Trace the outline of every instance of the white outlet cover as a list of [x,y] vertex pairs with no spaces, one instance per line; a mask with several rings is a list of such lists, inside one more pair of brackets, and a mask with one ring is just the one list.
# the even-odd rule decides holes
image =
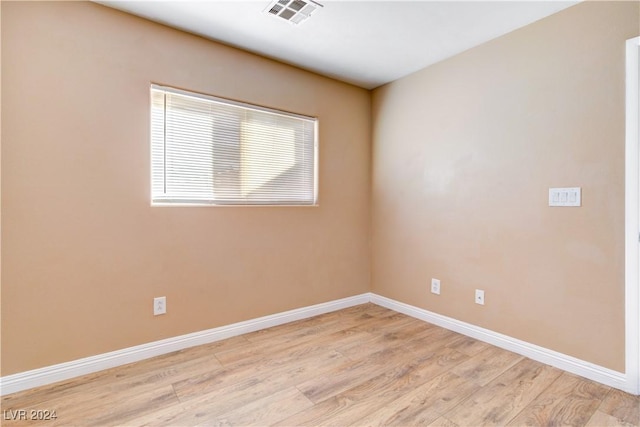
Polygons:
[[164,297],[155,297],[153,301],[153,314],[155,315],[159,315],[166,314],[166,297],[162,296]]
[[485,303],[485,295],[484,290],[478,290],[478,288],[475,292],[475,303],[480,305],[484,305]]
[[439,295],[440,293],[440,280],[432,278],[431,283],[431,293]]

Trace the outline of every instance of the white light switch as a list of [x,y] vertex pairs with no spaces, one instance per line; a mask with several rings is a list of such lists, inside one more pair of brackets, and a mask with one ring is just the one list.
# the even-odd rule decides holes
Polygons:
[[572,207],[581,206],[581,187],[574,187],[570,188],[549,188],[549,206]]

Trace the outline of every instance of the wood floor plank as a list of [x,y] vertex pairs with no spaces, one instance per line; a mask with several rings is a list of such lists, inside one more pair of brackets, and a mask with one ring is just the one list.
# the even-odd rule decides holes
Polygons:
[[[182,400],[208,393],[211,389],[217,390],[229,384],[241,382],[247,380],[260,378],[262,374],[269,375],[303,364],[308,360],[314,361],[318,364],[327,357],[332,358],[338,353],[331,349],[341,344],[352,342],[362,339],[362,332],[355,333],[339,331],[334,334],[310,343],[306,342],[299,345],[292,346],[264,353],[254,358],[241,359],[236,363],[226,366],[224,370],[205,373],[175,384],[176,392]],[[328,368],[343,369],[342,365],[338,366],[326,364],[316,371],[323,372]]]
[[[320,377],[298,384],[298,388],[315,404],[325,399],[339,394],[377,375],[384,369],[389,369],[406,362],[408,358],[418,359],[424,357],[431,358],[437,350],[444,347],[443,342],[436,340],[431,340],[435,334],[430,331],[423,331],[425,333],[414,336],[412,340],[404,342],[400,346],[397,342],[393,342],[393,346],[388,345],[375,353],[369,354],[367,350],[363,351],[363,356],[346,369],[337,370],[329,375]],[[449,331],[445,331],[444,335],[449,335]],[[343,353],[341,349],[337,350]],[[462,356],[461,352],[457,354]]]
[[379,333],[372,339],[365,342],[358,342],[343,346],[338,349],[342,354],[355,360],[361,359],[367,355],[396,346],[401,346],[405,343],[414,340],[419,337],[428,335],[436,330],[433,326],[415,319],[409,318],[399,323],[391,323],[387,324],[382,327],[383,333]]
[[429,423],[428,427],[459,427],[458,425],[444,417],[440,417],[430,424]]
[[358,420],[352,425],[363,426],[394,426],[427,425],[437,420],[443,414],[480,388],[475,382],[462,378],[451,372],[446,372],[412,391],[402,396],[379,409]]
[[401,349],[406,353],[433,351],[445,346],[448,340],[459,335],[454,332],[441,328],[434,327],[430,324],[428,328],[408,329],[415,326],[414,322],[420,322],[412,318],[411,323],[404,323],[399,328],[407,327],[406,331],[400,332],[397,325],[387,328],[382,328],[382,332],[378,332],[374,338],[358,343],[337,347],[336,350],[355,361],[369,360],[375,355],[381,352],[397,349]]
[[[171,405],[168,405],[146,414],[138,414],[129,418],[120,420],[117,424],[119,426],[144,426],[149,427],[172,426],[184,426],[198,424],[195,422],[191,424],[178,423],[176,420],[184,418],[185,412],[190,410],[185,404],[179,402]],[[190,412],[194,417],[198,414],[197,410],[191,410]]]
[[447,347],[454,349],[462,353],[466,354],[470,356],[474,356],[483,351],[491,347],[489,344],[483,342],[460,334],[452,339],[447,343]]
[[39,403],[46,403],[50,396],[58,398],[79,393],[85,394],[101,387],[107,387],[113,392],[122,389],[129,389],[137,383],[157,382],[159,385],[172,383],[181,379],[189,377],[198,372],[212,371],[222,367],[211,351],[231,347],[244,348],[248,342],[241,337],[235,337],[229,339],[170,353],[145,360],[117,367],[25,391],[8,395],[3,397],[1,403],[3,407],[24,407]]
[[363,332],[367,332],[375,335],[391,331],[393,329],[401,328],[403,325],[413,323],[415,319],[403,314],[394,312],[389,309],[389,312],[375,317],[368,322],[363,322],[355,327],[355,329]]
[[177,381],[185,380],[201,373],[217,372],[221,370],[221,364],[212,356],[205,356],[194,359],[177,360],[171,365],[151,364],[158,369],[134,369],[124,368],[122,372],[113,371],[110,376],[95,381],[90,378],[77,379],[80,385],[43,396],[44,391],[40,391],[37,396],[29,395],[19,398],[15,398],[2,403],[3,408],[46,408],[56,405],[61,401],[69,401],[80,407],[87,407],[95,404],[97,398],[107,400],[112,396],[127,393],[131,390],[137,390],[141,393],[148,389],[160,388],[164,386],[170,386]]
[[562,371],[529,359],[524,359],[518,363],[481,389],[468,399],[445,414],[447,419],[459,425],[466,426],[499,426],[504,425],[513,418],[561,375]]
[[288,335],[304,335],[304,331],[316,328],[322,330],[324,326],[346,321],[357,323],[358,319],[365,320],[372,318],[385,317],[394,316],[398,314],[390,310],[370,304],[363,304],[366,306],[361,309],[355,308],[340,310],[300,320],[253,332],[242,335],[246,340],[256,343],[263,341],[275,342],[281,339],[289,339]]
[[638,425],[636,424],[628,423],[620,419],[605,413],[597,410],[586,424],[586,427],[634,427]]
[[[45,404],[16,408],[12,409],[25,409],[29,414],[33,410],[48,410],[56,413],[57,418],[48,423],[36,422],[32,424],[41,425],[63,426],[78,425],[110,425],[116,423],[121,418],[133,414],[142,414],[151,412],[165,405],[178,402],[171,385],[161,387],[151,386],[144,389],[135,388],[129,391],[115,394],[102,390],[96,393],[74,395],[69,398],[50,399]],[[13,426],[12,421],[4,420],[2,426]]]
[[178,397],[183,401],[217,391],[231,385],[248,381],[258,382],[263,378],[292,370],[300,369],[304,366],[317,366],[325,362],[331,367],[330,361],[345,358],[341,354],[335,351],[328,351],[321,349],[301,357],[295,354],[283,357],[279,359],[273,359],[254,367],[246,366],[241,369],[224,369],[196,376],[187,380],[176,382],[173,386]]
[[468,378],[474,381],[482,387],[497,377],[523,359],[524,357],[508,351],[495,347],[489,347],[453,369],[453,372],[462,377]]
[[[252,343],[257,343],[266,342],[271,345],[283,342],[288,342],[294,340],[300,340],[317,336],[325,331],[335,331],[336,327],[339,322],[345,323],[345,320],[337,314],[330,313],[330,314],[319,316],[304,320],[297,321],[289,324],[278,326],[277,334],[270,329],[265,329],[251,333],[251,335],[245,338]],[[357,318],[347,320],[357,324]],[[365,319],[368,317],[362,315]]]
[[332,350],[339,347],[366,341],[372,338],[371,334],[362,331],[352,326],[347,322],[343,322],[340,326],[332,325],[332,330],[327,330],[327,333],[318,333],[313,335],[301,337],[287,341],[277,342],[264,341],[252,344],[250,347],[216,353],[216,358],[226,367],[236,366],[241,363],[253,363],[257,360],[262,360],[268,357],[277,357],[278,354],[288,351],[292,351],[296,348],[300,349],[305,348],[309,349],[320,346],[331,346]]
[[287,365],[278,370],[268,371],[258,376],[246,378],[245,380],[228,384],[220,384],[207,392],[188,396],[189,398],[183,401],[180,406],[164,411],[159,411],[155,417],[147,416],[131,421],[132,425],[196,425],[202,422],[204,416],[210,417],[226,413],[257,400],[267,397],[277,392],[293,387],[299,382],[318,376],[324,375],[329,369],[345,368],[352,363],[346,358],[334,352],[329,352],[326,359],[312,358],[298,361],[295,365]]
[[612,389],[607,395],[599,408],[600,411],[613,417],[634,425],[640,425],[640,396],[635,396],[618,390]]
[[70,422],[60,419],[62,425],[66,426],[86,423],[87,425],[100,426],[108,426],[117,424],[120,420],[153,412],[162,407],[173,404],[177,402],[177,398],[171,386],[156,388],[146,393],[137,393],[123,398],[119,400],[113,400],[107,404],[103,404],[91,411],[83,410],[78,412],[75,418]]
[[507,425],[520,426],[559,425],[584,426],[593,415],[606,396],[610,389],[607,387],[565,372],[559,377],[516,417]]
[[250,403],[232,411],[210,419],[203,418],[200,425],[207,426],[266,426],[271,425],[314,404],[307,399],[294,386]]
[[429,354],[405,364],[393,367],[380,367],[381,373],[353,387],[322,401],[311,408],[283,421],[280,425],[320,425],[329,421],[336,425],[348,425],[383,405],[395,399],[400,395],[410,391],[432,379],[468,357],[454,350],[443,347],[441,352],[436,354]]

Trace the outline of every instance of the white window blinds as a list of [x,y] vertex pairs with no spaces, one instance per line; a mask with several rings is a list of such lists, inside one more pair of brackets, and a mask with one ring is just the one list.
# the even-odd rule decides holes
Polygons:
[[240,205],[315,205],[317,196],[317,119],[159,86],[151,85],[151,136],[152,204],[217,204]]

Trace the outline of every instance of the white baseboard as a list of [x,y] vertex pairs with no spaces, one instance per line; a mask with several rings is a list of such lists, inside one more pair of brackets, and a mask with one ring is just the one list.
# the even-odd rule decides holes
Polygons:
[[634,391],[628,388],[628,382],[625,374],[564,354],[486,329],[423,309],[371,293],[371,302],[390,309],[488,343],[560,369],[606,385],[631,393]]
[[634,393],[629,387],[625,374],[618,372],[551,350],[455,319],[371,293],[366,293],[355,296],[275,314],[207,330],[166,339],[29,371],[3,377],[0,377],[0,396],[64,380],[191,347],[206,344],[247,333],[370,302],[453,331],[466,335],[535,360],[627,392]]
[[303,319],[357,305],[370,302],[372,296],[368,293],[355,296],[292,310],[202,331],[179,336],[85,358],[15,374],[6,376],[0,378],[0,396],[96,372],[191,347],[206,344],[247,333]]

